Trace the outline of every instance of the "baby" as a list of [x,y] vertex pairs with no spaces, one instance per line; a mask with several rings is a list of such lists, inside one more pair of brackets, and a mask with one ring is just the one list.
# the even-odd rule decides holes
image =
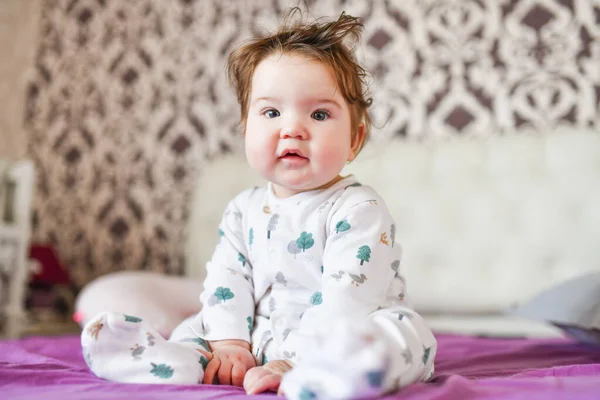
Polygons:
[[399,272],[401,249],[396,240],[394,222],[383,200],[371,187],[361,185],[353,176],[339,176],[345,164],[355,159],[369,136],[370,120],[367,110],[371,102],[365,95],[365,70],[358,64],[347,41],[358,39],[363,27],[357,19],[344,13],[334,22],[284,23],[275,34],[248,42],[229,56],[227,73],[239,99],[248,163],[269,182],[265,187],[247,189],[232,200],[226,208],[219,228],[220,240],[208,265],[200,313],[183,322],[167,341],[137,317],[108,312],[94,318],[82,332],[83,353],[91,370],[100,377],[119,382],[154,383],[216,383],[243,386],[249,394],[276,390],[290,398],[368,398],[433,377],[436,340],[420,316],[405,303],[404,281]]

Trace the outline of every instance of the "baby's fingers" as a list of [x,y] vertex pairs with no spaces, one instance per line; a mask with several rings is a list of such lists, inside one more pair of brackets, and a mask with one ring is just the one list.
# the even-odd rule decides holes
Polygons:
[[244,380],[245,375],[248,370],[248,367],[242,363],[239,362],[234,364],[232,369],[231,372],[231,379],[232,385],[237,386],[243,386]]
[[248,393],[250,389],[254,386],[257,381],[264,376],[268,375],[270,372],[265,369],[266,368],[262,367],[255,367],[248,370],[244,378],[243,385],[244,390]]
[[231,372],[233,367],[232,363],[225,359],[226,360],[222,360],[217,374],[218,380],[220,385],[231,385]]
[[277,391],[279,387],[281,382],[282,376],[273,374],[268,374],[263,376],[248,386],[249,386],[246,390],[247,394],[250,395],[260,393],[267,391]]
[[198,351],[200,353],[210,361],[213,357],[213,354],[210,352],[199,348],[195,350]]
[[213,358],[208,364],[205,370],[203,382],[205,384],[213,384],[217,373],[219,369],[221,362],[219,358]]

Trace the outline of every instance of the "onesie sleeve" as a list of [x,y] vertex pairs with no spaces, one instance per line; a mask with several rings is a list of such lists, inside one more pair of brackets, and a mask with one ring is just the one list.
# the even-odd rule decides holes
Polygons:
[[244,192],[229,203],[223,215],[219,228],[219,234],[220,238],[210,261],[206,264],[207,274],[204,283],[204,289],[200,296],[202,307],[201,311],[192,323],[191,328],[197,335],[206,340],[240,339],[250,342],[250,333],[253,323],[255,305],[252,272],[252,266],[249,261],[244,234],[244,217],[242,210],[247,210],[249,193]]
[[312,305],[302,315],[299,328],[289,333],[281,345],[281,354],[295,355],[299,358],[291,357],[292,362],[299,361],[303,352],[311,348],[310,343],[327,332],[329,327],[339,318],[350,318],[359,322],[377,310],[394,306],[404,306],[404,280],[398,275],[401,253],[400,245],[396,242],[394,222],[383,200],[372,191],[363,190],[352,196],[329,215],[323,260],[323,273],[320,292],[313,295]]

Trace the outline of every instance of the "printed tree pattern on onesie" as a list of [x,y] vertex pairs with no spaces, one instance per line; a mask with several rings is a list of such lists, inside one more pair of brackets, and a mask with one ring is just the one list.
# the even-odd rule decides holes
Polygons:
[[311,305],[316,306],[322,304],[322,294],[320,291],[317,291],[311,296],[311,300],[310,301]]
[[317,398],[317,394],[309,389],[305,387],[303,388],[302,388],[299,394],[299,399],[302,400],[313,400]]
[[350,229],[351,227],[351,226],[345,218],[344,220],[340,221],[336,224],[336,233],[343,232],[344,232]]
[[399,269],[400,261],[398,260],[396,260],[391,263],[391,268],[395,273],[394,278],[400,279],[399,276]]
[[214,295],[218,300],[220,302],[225,302],[230,299],[234,298],[234,295],[229,288],[219,287],[217,287],[215,291]]
[[347,189],[351,187],[360,187],[363,185],[357,182],[355,183],[354,183],[350,185],[346,186],[345,190],[346,189]]
[[427,347],[423,346],[423,350],[424,352],[422,360],[425,365],[427,364],[430,354],[431,350],[431,347]]
[[254,232],[253,228],[250,228],[249,233],[249,246],[250,250],[254,241]]
[[401,356],[403,357],[406,364],[413,364],[413,355],[411,350],[407,347],[402,351]]
[[305,232],[302,232],[300,236],[296,241],[297,246],[304,252],[306,250],[311,248],[314,244],[314,240],[312,237],[312,233],[308,233],[304,231]]
[[192,343],[204,347],[205,349],[210,351],[210,348],[207,341],[199,337],[193,337],[191,338],[185,338],[178,340],[181,342],[186,343],[184,342]]
[[90,353],[88,352],[87,351],[85,347],[82,348],[83,352],[84,359],[89,368],[91,368],[93,364],[93,361]]
[[245,267],[246,263],[246,259],[243,254],[239,253],[238,254],[238,261],[240,261],[241,262],[243,267]]
[[322,213],[326,207],[330,204],[329,201],[327,201],[321,205],[317,210],[317,213]]
[[275,278],[276,282],[277,282],[283,285],[283,286],[287,286],[287,281],[284,275],[280,270],[276,275]]
[[291,331],[291,329],[287,328],[283,331],[283,339],[284,341],[288,339],[287,338],[289,334]]
[[138,323],[142,321],[142,319],[138,317],[128,315],[124,314],[125,320],[127,322]]
[[358,250],[357,256],[355,257],[361,260],[360,265],[363,265],[365,261],[368,262],[370,261],[371,251],[370,247],[366,245],[362,245]]
[[248,328],[250,332],[252,332],[253,326],[253,320],[251,316],[248,316],[246,320],[247,320],[248,324]]
[[300,253],[302,251],[298,245],[296,240],[291,240],[287,247],[288,252],[291,253],[296,259],[296,255]]
[[157,377],[161,378],[162,379],[167,379],[172,377],[174,372],[172,368],[169,366],[165,364],[159,364],[151,363],[152,367],[153,367],[151,371],[150,372]]
[[381,387],[385,374],[386,373],[382,370],[377,370],[379,371],[371,371],[367,373],[367,380],[368,382],[370,387],[376,388]]
[[391,245],[393,248],[395,241],[395,233],[396,235],[395,225],[393,224],[391,224],[390,229],[390,233]]
[[271,237],[271,232],[276,230],[276,227],[279,221],[279,214],[273,214],[268,223],[267,228],[267,239],[270,239]]
[[203,355],[201,355],[199,361],[199,362],[202,366],[203,370],[206,370],[207,365],[208,367],[209,360]]

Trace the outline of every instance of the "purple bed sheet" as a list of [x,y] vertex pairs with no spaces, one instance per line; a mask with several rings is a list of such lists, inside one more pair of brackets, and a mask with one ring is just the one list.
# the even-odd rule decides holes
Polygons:
[[[416,384],[385,397],[385,399],[427,400],[440,399],[449,400],[482,399],[564,399],[575,400],[600,399],[600,347],[591,347],[575,343],[567,339],[496,339],[451,335],[437,335],[439,347],[436,363],[436,374],[433,382]],[[77,336],[59,337],[35,337],[19,340],[0,341],[0,399],[126,399],[163,400],[173,396],[179,400],[230,399],[249,397],[260,399],[276,399],[274,393],[246,397],[242,389],[229,386],[187,385],[150,385],[113,383],[97,378],[87,368],[81,354],[81,347]]]

